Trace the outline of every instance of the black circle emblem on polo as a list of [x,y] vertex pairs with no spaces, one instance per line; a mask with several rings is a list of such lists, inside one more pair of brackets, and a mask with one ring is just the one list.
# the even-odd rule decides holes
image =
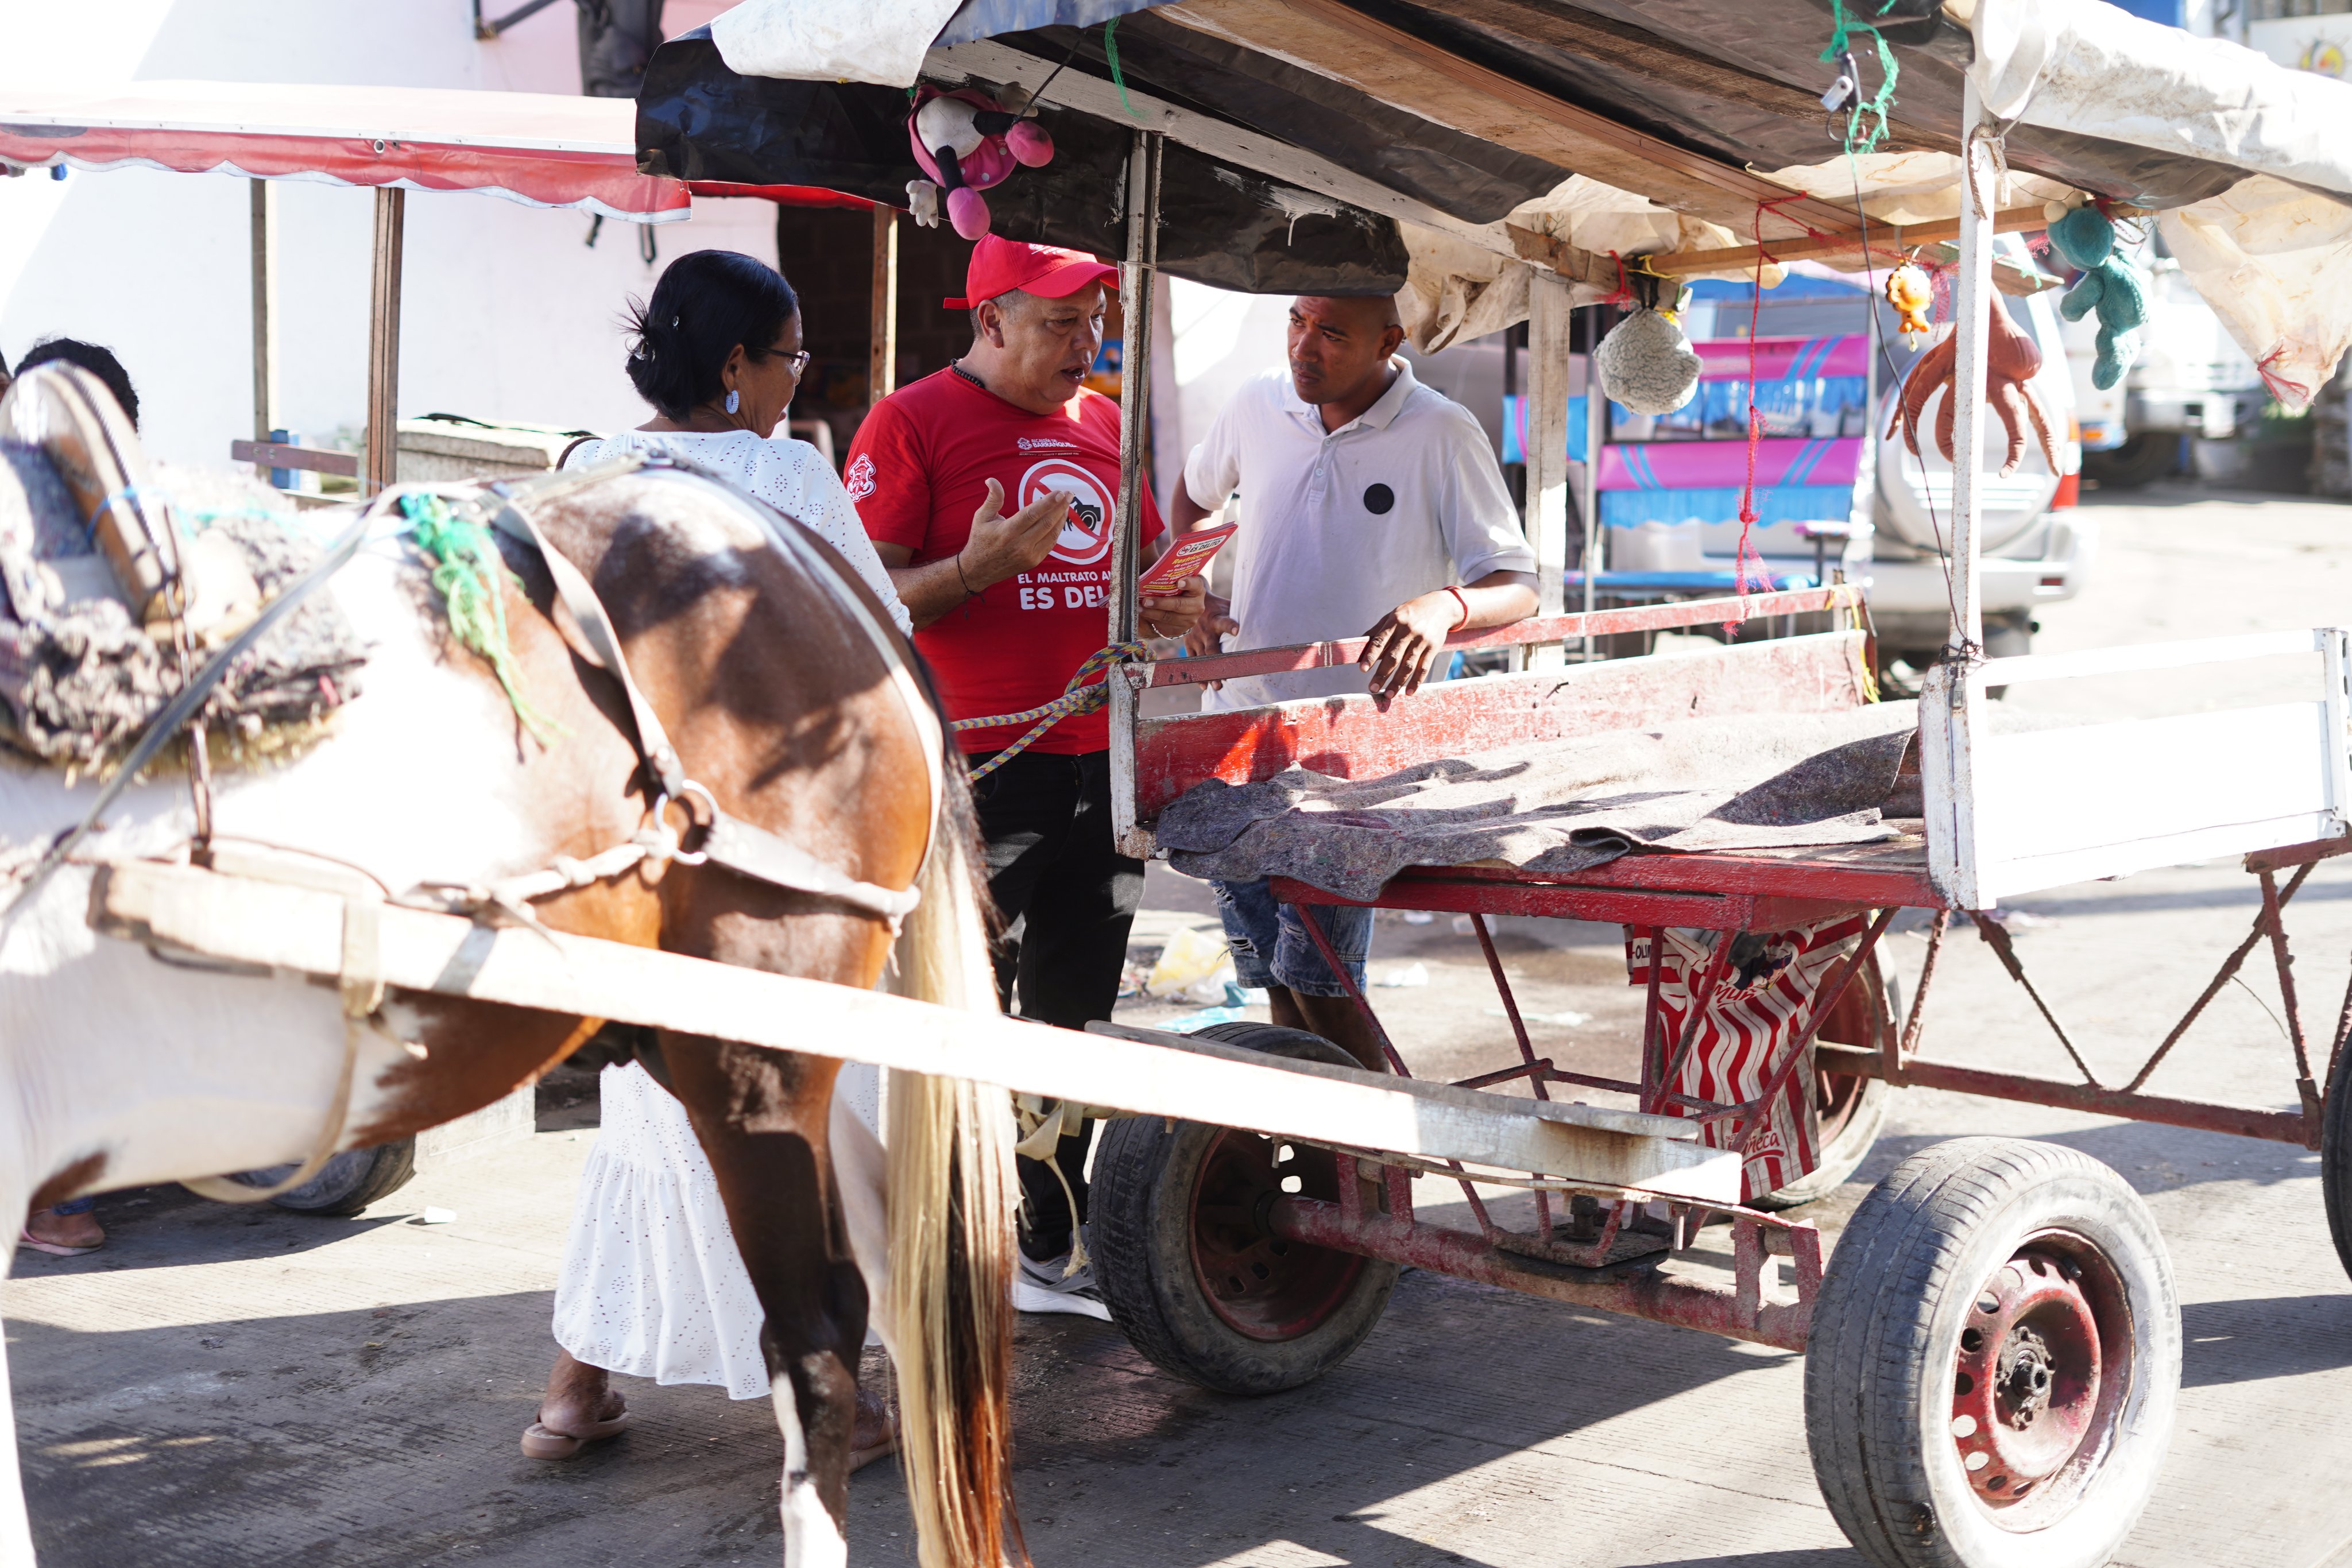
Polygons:
[[1391,487],[1384,484],[1375,483],[1368,487],[1364,493],[1363,501],[1368,510],[1375,515],[1384,515],[1391,511],[1395,503],[1395,497]]

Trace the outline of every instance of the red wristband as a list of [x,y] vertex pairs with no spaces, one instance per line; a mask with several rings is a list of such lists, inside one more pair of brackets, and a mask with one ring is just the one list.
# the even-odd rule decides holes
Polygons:
[[1461,618],[1450,631],[1457,631],[1465,626],[1471,618],[1471,611],[1465,597],[1459,588],[1450,586],[1443,590],[1454,597],[1462,611]]

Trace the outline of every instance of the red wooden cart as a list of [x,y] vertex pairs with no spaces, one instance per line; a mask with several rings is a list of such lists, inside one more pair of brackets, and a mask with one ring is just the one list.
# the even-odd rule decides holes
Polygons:
[[[1459,1089],[1618,1092],[1646,1112],[1699,1120],[1744,1153],[1786,1096],[1812,1095],[1820,1137],[1802,1178],[1729,1210],[1730,1272],[1683,1264],[1708,1208],[1597,1185],[1145,1117],[1113,1124],[1097,1157],[1093,1218],[1098,1277],[1117,1320],[1140,1350],[1171,1372],[1229,1392],[1269,1393],[1310,1380],[1345,1357],[1373,1328],[1401,1266],[1807,1352],[1808,1420],[1816,1468],[1833,1514],[1874,1562],[1983,1564],[2105,1562],[2156,1484],[2179,1376],[2179,1319],[2163,1246],[2145,1208],[2119,1176],[2056,1145],[1979,1138],[1937,1145],[1906,1161],[1862,1203],[1830,1259],[1812,1223],[1789,1211],[1843,1183],[1869,1152],[1894,1088],[1922,1085],[2324,1148],[2329,1215],[2345,1247],[2343,1022],[2318,1062],[2307,1043],[2280,913],[2320,860],[2352,849],[2340,832],[2245,854],[2263,890],[2261,917],[2126,1085],[2099,1083],[2043,1005],[2080,1078],[2032,1077],[1918,1055],[1923,1009],[1958,903],[1937,885],[1926,833],[1825,850],[1631,854],[1591,871],[1549,876],[1496,863],[1409,869],[1365,904],[1468,915],[1508,1019],[1516,1061],[1459,1082]],[[1798,711],[1861,701],[1865,632],[1853,629],[1685,654],[1582,664],[1433,687],[1412,700],[1337,699],[1243,712],[1138,720],[1126,709],[1115,744],[1129,748],[1139,822],[1205,778],[1246,783],[1297,762],[1362,778],[1470,750],[1724,712]],[[1618,923],[1654,944],[1666,929],[1708,934],[1709,957],[1675,1009],[1652,966],[1638,1082],[1565,1070],[1536,1051],[1486,921],[1502,914]],[[1759,1088],[1736,1104],[1673,1092],[1706,1004],[1729,987],[1733,938],[1845,919],[1863,928],[1781,1038]],[[2266,942],[2284,991],[2296,1110],[2266,1109],[2153,1096],[2142,1088],[2221,986]],[[1480,647],[1852,609],[1855,591],[1838,588],[1569,616],[1460,641]],[[1128,666],[1130,690],[1338,663],[1355,647],[1339,643]],[[1906,1011],[1877,959],[1877,942],[1903,909],[1934,911],[1923,974]],[[1227,1043],[1345,1064],[1336,1046],[1273,1026],[1227,1024],[1206,1032]],[[1415,1179],[1459,1181],[1473,1225],[1438,1224],[1415,1214]],[[1973,924],[2019,983],[2033,987],[1999,922]],[[1276,897],[1302,906],[1351,903],[1298,881],[1276,879]],[[1507,1217],[1472,1181],[1533,1194]],[[1398,1073],[1407,1071],[1365,995],[1349,985]]]
[[[1786,1182],[1727,1208],[1566,1171],[1511,1171],[1153,1115],[1115,1121],[1096,1155],[1092,1224],[1098,1280],[1118,1325],[1160,1366],[1215,1389],[1263,1395],[1299,1385],[1341,1361],[1373,1328],[1403,1265],[1580,1304],[1807,1352],[1808,1435],[1825,1500],[1848,1537],[1875,1563],[2000,1568],[2107,1562],[2156,1486],[2179,1383],[2180,1321],[2167,1256],[2147,1209],[2115,1171],[2061,1145],[2009,1139],[1958,1139],[1908,1157],[1855,1210],[1832,1257],[1795,1207],[1839,1185],[1867,1155],[1892,1090],[1916,1083],[2321,1148],[2330,1219],[2349,1261],[2343,1041],[2352,998],[2319,1062],[2306,1041],[2281,912],[2319,860],[2351,850],[2346,633],[2324,629],[2066,655],[1985,660],[1978,601],[1975,473],[1956,474],[1953,649],[1918,704],[1923,819],[1893,841],[1834,849],[1631,854],[1593,870],[1550,876],[1496,863],[1408,869],[1365,904],[1469,915],[1500,995],[1517,1059],[1453,1087],[1549,1098],[1559,1088],[1629,1095],[1650,1134],[1669,1126],[1751,1157],[1778,1122],[1808,1129]],[[1452,645],[1518,649],[1519,674],[1435,685],[1409,698],[1337,697],[1236,712],[1140,717],[1150,689],[1350,663],[1360,641],[1125,664],[1111,677],[1113,806],[1130,853],[1150,854],[1159,813],[1205,779],[1244,785],[1295,766],[1353,779],[1511,746],[1720,715],[1820,714],[1875,700],[1861,592],[1841,586],[1633,609],[1549,616]],[[2018,892],[2236,853],[2263,883],[2263,915],[2128,1084],[2099,1083],[2037,994],[2080,1080],[2034,1078],[1917,1055],[1922,1012],[1951,922]],[[1640,1076],[1620,1082],[1560,1068],[1531,1043],[1486,919],[1505,913],[1620,923],[1650,956]],[[2017,735],[1981,723],[1988,687],[2283,655],[2316,655],[2309,700]],[[2206,1004],[2264,941],[2284,989],[2297,1108],[2278,1110],[2162,1098],[2144,1087]],[[1683,1071],[1743,939],[1828,929],[1850,932],[1737,1094],[1696,1096]],[[1994,222],[1969,211],[1960,230],[1958,445],[1974,451],[1984,416],[1983,343]],[[1566,646],[1620,633],[1822,617],[1832,630],[1616,661],[1569,658]],[[1934,912],[1925,970],[1906,1013],[1878,960],[1877,943],[1902,909]],[[1127,319],[1148,327],[1152,148],[1137,138]],[[1343,1072],[1350,1060],[1327,1040],[1271,1026],[1224,1024],[1210,1038]],[[1473,1225],[1438,1225],[1416,1214],[1414,1180],[1459,1181]],[[1710,1210],[1730,1225],[1729,1277],[1685,1260]],[[1970,920],[2020,984],[2033,988],[2000,924]],[[1307,907],[1350,902],[1301,882],[1276,879],[1276,897]],[[1350,989],[1398,1074],[1406,1069],[1363,994]],[[1136,516],[1139,458],[1131,437],[1123,517]],[[1134,636],[1132,593],[1111,614],[1115,640]],[[1480,1190],[1499,1185],[1533,1195],[1503,1206]],[[1097,1030],[1178,1043],[1181,1038],[1100,1024]],[[1687,961],[1661,961],[1670,933]]]

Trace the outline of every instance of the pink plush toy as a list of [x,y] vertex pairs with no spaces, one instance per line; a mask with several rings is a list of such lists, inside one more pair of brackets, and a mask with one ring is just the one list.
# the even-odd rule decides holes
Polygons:
[[910,203],[918,220],[935,224],[940,194],[944,190],[946,214],[957,235],[973,241],[990,230],[990,211],[981,192],[1003,183],[1017,166],[1042,167],[1054,156],[1051,138],[1034,120],[1016,115],[974,89],[945,93],[927,86],[921,89],[908,121],[914,157],[929,180],[908,182]]

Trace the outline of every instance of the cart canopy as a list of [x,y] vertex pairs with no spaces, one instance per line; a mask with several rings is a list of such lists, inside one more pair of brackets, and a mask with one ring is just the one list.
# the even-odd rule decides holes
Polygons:
[[[1857,236],[1864,225],[1950,219],[1959,212],[1958,123],[1969,76],[2009,125],[2005,211],[2085,196],[2158,216],[2168,245],[2285,402],[2299,405],[2332,371],[2352,330],[2352,85],[2281,68],[2253,51],[2145,21],[2099,0],[1906,0],[1833,11],[1803,0],[1192,0],[1124,9],[1112,30],[1086,20],[1120,0],[942,0],[869,20],[898,53],[886,69],[872,38],[865,74],[751,49],[753,26],[805,27],[840,9],[812,0],[750,0],[708,30],[664,46],[639,104],[645,168],[682,176],[825,184],[897,205],[916,170],[904,128],[905,86],[916,79],[1039,99],[1039,117],[1072,156],[991,192],[998,233],[1116,250],[1118,147],[1137,126],[1166,134],[1171,193],[1160,249],[1169,271],[1231,287],[1353,293],[1409,280],[1406,316],[1425,347],[1523,318],[1529,265],[1559,270],[1588,301],[1617,291],[1627,257]],[[1884,139],[1853,149],[1819,99],[1836,70],[1822,60],[1843,15],[1867,97],[1894,71]],[[1746,255],[1717,270],[1777,282],[1769,260]],[[1349,269],[1336,253],[1352,232],[1375,242]]]
[[65,164],[88,171],[135,167],[430,191],[477,191],[536,206],[568,207],[646,224],[683,219],[690,214],[691,195],[682,182],[641,174],[637,170],[630,103],[612,99],[460,89],[162,80],[86,93],[0,89],[0,161],[17,167]]
[[898,0],[895,5],[845,5],[839,0],[743,0],[711,23],[713,37],[728,68],[742,75],[909,87],[918,82],[927,50],[1006,33],[1055,26],[1088,28],[1167,0]]

